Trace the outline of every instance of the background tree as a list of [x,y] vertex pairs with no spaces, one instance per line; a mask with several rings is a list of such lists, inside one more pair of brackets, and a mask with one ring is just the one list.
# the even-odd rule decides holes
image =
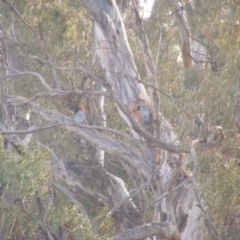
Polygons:
[[[205,239],[235,239],[239,238],[238,213],[239,204],[237,184],[239,180],[239,98],[238,59],[239,37],[237,33],[239,8],[237,1],[187,1],[177,5],[175,1],[156,1],[150,19],[143,19],[141,2],[93,0],[89,1],[16,1],[1,2],[1,125],[3,144],[1,151],[1,226],[0,239]],[[74,121],[74,116],[82,103],[86,107],[86,118],[82,124]]]

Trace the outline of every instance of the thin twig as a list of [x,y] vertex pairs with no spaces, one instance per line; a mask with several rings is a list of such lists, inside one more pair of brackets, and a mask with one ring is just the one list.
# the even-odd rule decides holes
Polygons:
[[2,131],[2,135],[6,135],[21,134],[31,134],[37,132],[42,131],[53,128],[63,125],[63,123],[56,123],[58,124],[54,124],[43,126],[41,126],[37,128],[25,130],[8,131],[6,130]]
[[161,93],[166,96],[172,100],[176,102],[178,100],[172,96],[164,91],[158,88],[159,87],[155,87],[151,84],[148,84],[140,80],[137,81],[141,83],[142,83],[142,84],[155,90]]
[[[97,96],[101,96],[110,97],[110,95],[108,92],[104,91],[99,91],[81,90],[74,91],[70,90],[65,91],[59,90],[55,91],[51,91],[48,93],[37,93],[36,95],[24,102],[23,102],[16,104],[10,103],[14,106],[22,106],[27,104],[39,98],[50,98],[66,96],[75,96],[73,95],[80,96],[93,96],[91,95]],[[17,96],[15,96],[6,96],[9,98],[13,98]]]
[[188,178],[184,181],[175,187],[170,190],[170,191],[165,193],[160,197],[152,202],[152,204],[154,204],[160,201],[164,198],[169,195],[175,191],[176,191],[186,184],[187,183],[192,181],[192,178],[190,177]]
[[90,77],[95,81],[101,84],[106,88],[108,89],[108,83],[104,81],[92,74],[92,72],[87,69],[83,64],[77,66],[61,67],[55,65],[49,61],[47,61],[37,56],[33,55],[29,55],[29,57],[47,65],[54,68],[55,69],[61,71],[80,71],[84,73],[85,75]]
[[0,67],[0,69],[9,70],[16,72],[15,74],[9,74],[0,78],[0,80],[3,80],[11,77],[15,77],[27,75],[32,75],[38,78],[42,84],[48,91],[52,91],[52,88],[50,87],[42,76],[41,74],[34,72],[29,71],[25,71],[23,72],[16,69],[10,68]]
[[161,46],[162,37],[162,33],[160,30],[160,34],[158,43],[158,47],[155,61],[155,72],[157,72],[157,69],[159,58]]
[[141,184],[137,190],[132,193],[127,197],[116,204],[115,205],[109,212],[113,213],[114,212],[120,207],[121,207],[122,204],[132,198],[136,196],[145,188],[150,185],[153,178],[157,173],[158,175],[160,168],[161,170],[162,165],[158,165],[158,166],[154,171],[143,184]]
[[68,189],[63,186],[57,181],[53,179],[52,180],[53,184],[65,194],[78,206],[79,206],[79,207],[84,215],[89,218],[89,214],[88,214],[86,209],[85,208],[75,197]]

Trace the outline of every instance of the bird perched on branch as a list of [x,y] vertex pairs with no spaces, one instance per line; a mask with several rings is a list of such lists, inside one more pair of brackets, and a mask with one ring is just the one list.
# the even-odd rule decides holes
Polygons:
[[74,117],[74,121],[78,124],[81,124],[85,119],[85,114],[86,110],[84,105],[81,105],[77,112],[76,113]]
[[140,100],[138,104],[137,110],[140,112],[141,116],[142,119],[144,123],[148,123],[149,121],[150,109],[149,105],[145,102],[146,101]]

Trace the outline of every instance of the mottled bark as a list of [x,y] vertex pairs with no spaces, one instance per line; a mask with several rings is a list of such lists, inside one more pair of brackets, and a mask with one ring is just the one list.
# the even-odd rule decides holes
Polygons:
[[[127,115],[127,111],[134,102],[142,96],[145,101],[152,105],[151,100],[159,100],[158,96],[154,96],[154,92],[151,93],[152,99],[149,98],[143,84],[139,83],[139,78],[137,71],[127,39],[123,24],[118,10],[115,1],[93,1],[88,1],[82,0],[82,2],[90,14],[94,21],[95,31],[95,36],[97,40],[96,49],[102,67],[106,72],[106,76],[109,84],[109,88],[114,96],[114,99],[119,111],[120,116],[124,119],[126,123],[132,131],[133,136],[144,141],[148,142],[149,146],[151,145],[151,138],[148,134],[149,129],[142,125],[138,128],[137,119],[132,113]],[[168,166],[169,163],[172,166],[179,165],[179,156],[165,149],[160,151],[162,160],[166,167],[162,167],[158,175],[154,180],[152,184],[155,198],[159,198],[163,193],[171,191],[176,183],[177,173]],[[176,142],[176,137],[171,126],[157,110],[158,104],[154,104],[153,108],[155,121],[157,120],[158,125],[152,125],[155,138],[166,143],[171,143]],[[162,214],[165,214],[165,220],[172,221],[173,225],[170,224],[175,233],[168,237],[170,239],[179,239],[178,230],[175,224],[175,217],[173,205],[173,197],[171,193],[167,198],[156,204],[154,220],[160,222]],[[143,27],[139,29],[142,42],[146,68],[150,83],[156,88],[155,72],[149,49],[148,44]],[[184,53],[187,58],[185,67],[190,68],[192,63],[190,52],[190,42],[184,43]],[[194,199],[190,197],[189,199],[185,199],[184,203],[178,203],[182,199],[175,199],[178,204],[174,205],[182,208],[182,204],[192,204]],[[186,228],[182,229],[183,234],[185,230],[190,233],[197,232],[197,224],[194,229]],[[149,148],[145,148],[145,153],[146,161],[149,162],[150,158]],[[143,238],[154,234],[149,233],[149,235],[139,235],[135,238],[121,238],[122,239],[132,239]],[[186,219],[186,214],[179,216],[178,222],[183,217]],[[189,33],[185,31],[188,41],[189,39]],[[143,164],[138,170],[142,173]],[[155,236],[162,237],[167,237],[160,234]],[[154,127],[161,130],[159,131],[154,131]],[[146,132],[140,131],[141,128],[146,130]],[[186,195],[190,189],[186,189]],[[197,205],[193,205],[193,210]],[[124,232],[121,236],[124,237]],[[186,226],[186,220],[184,225]]]

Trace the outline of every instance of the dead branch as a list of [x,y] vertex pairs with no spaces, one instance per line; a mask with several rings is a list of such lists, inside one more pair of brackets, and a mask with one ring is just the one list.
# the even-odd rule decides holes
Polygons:
[[[99,148],[114,156],[123,160],[137,169],[147,178],[149,174],[150,170],[150,166],[146,163],[140,153],[134,148],[130,145],[124,142],[116,140],[105,135],[97,130],[92,129],[80,128],[80,126],[74,124],[73,119],[68,117],[64,115],[38,106],[32,103],[27,104],[32,108],[30,109],[45,120],[57,124],[61,124],[62,127],[75,134],[90,142]],[[11,102],[18,104],[22,102],[26,102],[29,100],[22,97],[16,97],[12,99],[11,98]]]
[[104,81],[99,78],[98,78],[89,70],[81,63],[80,65],[76,66],[62,67],[56,66],[51,62],[34,55],[29,55],[30,58],[34,59],[39,62],[43,63],[51,67],[52,67],[57,70],[62,71],[80,71],[84,73],[87,77],[89,77],[95,81],[99,83],[104,87],[107,89],[109,89],[109,85]]
[[154,236],[158,236],[164,238],[174,240],[180,240],[180,238],[178,235],[177,227],[173,222],[167,221],[169,222],[160,223],[154,222],[142,225],[138,227],[128,230],[125,231],[110,239],[113,240],[133,240],[144,239],[148,237]]
[[52,89],[47,83],[43,77],[42,78],[41,74],[35,72],[27,71],[22,72],[18,70],[11,68],[0,67],[0,69],[9,70],[16,72],[15,74],[9,74],[0,78],[0,80],[3,80],[9,78],[15,77],[28,75],[32,75],[38,78],[43,86],[49,91],[52,91]]
[[132,193],[126,198],[116,204],[110,211],[110,212],[114,212],[115,211],[126,201],[136,196],[145,188],[151,185],[151,182],[154,177],[158,174],[159,174],[159,171],[161,167],[161,165],[158,165],[158,166],[145,182],[136,190]]
[[72,201],[73,202],[80,208],[85,217],[89,218],[89,214],[88,214],[86,209],[85,208],[75,197],[70,191],[63,186],[57,181],[53,179],[52,181],[55,186],[62,192],[69,197]]
[[35,128],[31,128],[27,130],[18,130],[14,131],[4,130],[2,131],[2,135],[6,135],[21,134],[30,134],[41,131],[47,130],[53,128],[59,127],[60,126],[64,124],[58,123],[57,124],[53,124],[44,126],[42,126]]
[[154,204],[160,201],[167,196],[172,193],[178,190],[187,183],[192,181],[192,180],[191,178],[187,178],[187,179],[175,187],[170,190],[170,191],[165,193],[159,198],[153,201],[152,204]]

